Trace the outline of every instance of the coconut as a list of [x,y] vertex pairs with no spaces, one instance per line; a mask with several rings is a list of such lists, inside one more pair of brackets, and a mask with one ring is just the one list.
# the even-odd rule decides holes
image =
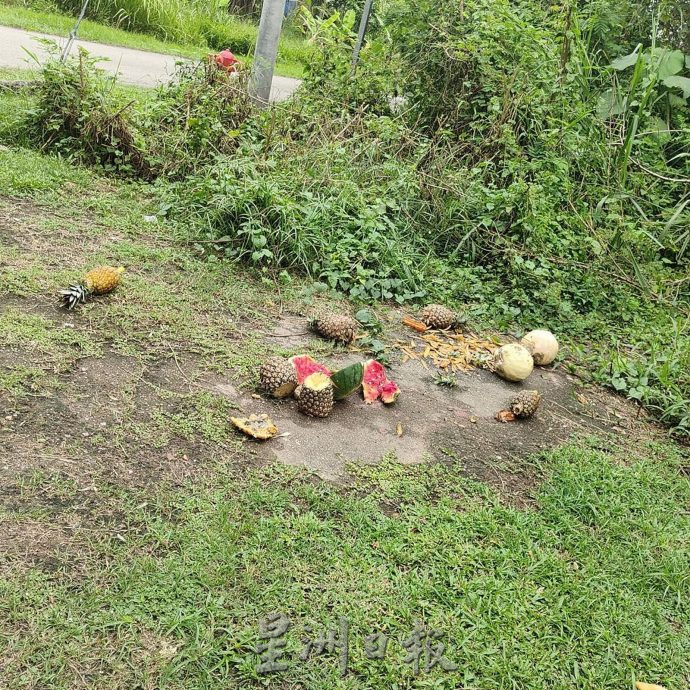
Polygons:
[[507,344],[497,349],[494,354],[493,363],[495,372],[504,379],[515,382],[524,380],[529,376],[533,369],[534,363],[532,356],[526,348],[518,344]]
[[536,365],[543,366],[550,364],[554,361],[559,351],[559,344],[555,337],[550,331],[539,329],[531,331],[524,336],[520,342],[532,355]]

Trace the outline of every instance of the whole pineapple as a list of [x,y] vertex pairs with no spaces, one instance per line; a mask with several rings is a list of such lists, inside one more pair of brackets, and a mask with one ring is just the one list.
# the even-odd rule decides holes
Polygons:
[[520,392],[511,400],[510,409],[516,418],[529,418],[535,413],[539,406],[541,400],[541,396],[539,392],[535,390],[525,390]]
[[317,317],[310,322],[310,327],[321,336],[325,338],[346,344],[350,344],[354,339],[357,333],[358,323],[352,317],[348,316],[331,313],[327,313]]
[[297,406],[299,411],[310,416],[323,418],[329,416],[334,404],[334,391],[332,381],[323,373],[317,372],[307,377],[304,381],[300,388]]
[[297,375],[293,364],[287,359],[280,357],[271,357],[262,364],[259,371],[260,387],[274,397],[279,398],[285,398],[293,393],[297,385]]
[[457,314],[443,305],[435,304],[430,304],[423,309],[420,315],[420,319],[427,327],[435,329],[446,329],[455,326],[458,322],[458,318]]
[[61,301],[63,306],[72,309],[79,304],[85,302],[92,295],[100,295],[108,293],[115,289],[118,285],[125,270],[123,267],[116,268],[109,266],[100,266],[89,271],[80,283],[70,285],[68,288],[61,291]]

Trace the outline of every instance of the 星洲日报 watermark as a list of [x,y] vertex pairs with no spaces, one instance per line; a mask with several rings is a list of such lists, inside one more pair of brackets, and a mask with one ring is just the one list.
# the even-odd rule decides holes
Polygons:
[[[416,622],[409,636],[400,642],[404,663],[409,664],[415,676],[422,672],[428,673],[437,666],[445,671],[455,671],[459,667],[445,656],[446,646],[441,640],[445,633],[435,629],[426,629],[420,622]],[[259,662],[255,667],[256,673],[263,674],[286,672],[290,666],[285,648],[287,643],[286,635],[291,625],[290,619],[284,613],[273,613],[259,620],[259,640],[254,649],[259,658]],[[312,657],[327,655],[337,656],[341,678],[347,674],[350,650],[350,622],[346,617],[340,617],[338,629],[315,630],[309,626],[304,626],[301,641],[303,646],[295,660],[299,662],[306,662]],[[364,640],[364,654],[368,660],[383,660],[393,644],[388,636],[382,632],[372,631]]]

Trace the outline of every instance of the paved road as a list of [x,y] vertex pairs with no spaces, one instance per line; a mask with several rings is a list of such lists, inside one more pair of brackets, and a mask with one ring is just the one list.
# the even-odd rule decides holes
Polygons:
[[[182,59],[173,56],[79,40],[72,46],[72,53],[76,52],[77,46],[81,46],[95,56],[107,58],[100,66],[112,73],[118,72],[120,80],[125,83],[141,86],[154,86],[169,79],[174,71],[176,62]],[[20,68],[35,67],[35,62],[26,54],[25,48],[40,57],[46,56],[46,49],[37,39],[44,38],[55,41],[62,47],[66,41],[65,37],[54,36],[0,26],[0,66],[5,67]],[[287,99],[300,84],[300,80],[284,77],[276,76],[273,81],[270,100],[279,101]]]

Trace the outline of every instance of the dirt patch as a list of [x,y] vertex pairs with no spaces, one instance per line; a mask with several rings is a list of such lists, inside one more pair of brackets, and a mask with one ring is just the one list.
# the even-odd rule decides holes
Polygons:
[[[209,379],[205,384],[208,390],[231,400],[246,413],[269,413],[283,435],[263,444],[246,441],[258,454],[291,465],[305,467],[324,479],[336,482],[348,482],[348,463],[378,463],[384,455],[394,454],[401,463],[413,463],[438,460],[458,462],[467,475],[490,485],[515,502],[523,502],[537,481],[533,468],[524,460],[528,455],[558,445],[573,435],[606,432],[635,437],[649,427],[636,406],[601,389],[584,389],[577,379],[556,370],[536,369],[525,383],[511,384],[488,372],[478,369],[457,376],[458,388],[437,386],[433,380],[434,367],[425,368],[418,360],[392,366],[389,374],[400,386],[402,393],[395,405],[365,404],[359,394],[339,403],[327,419],[313,419],[298,413],[294,400],[276,401],[263,396],[258,398],[223,379]],[[542,405],[533,419],[506,424],[497,422],[495,416],[518,390],[537,388],[542,394]],[[272,345],[277,335],[288,348],[309,350],[308,343],[314,337],[306,330],[304,317],[285,317],[265,340]],[[321,359],[334,369],[362,359],[360,354],[348,353]]]
[[102,246],[121,241],[122,237],[112,231],[110,235],[94,233],[94,220],[66,215],[37,204],[32,200],[0,197],[0,242],[18,248],[34,257],[41,254],[46,270],[63,268],[70,265],[79,266],[85,257],[94,252]]
[[271,331],[266,336],[266,341],[275,347],[280,347],[286,349],[298,349],[303,347],[311,340],[317,338],[309,330],[306,317],[294,315],[285,315]]
[[4,200],[0,197],[0,240],[3,244],[21,247],[25,246],[26,231],[27,225],[31,225],[31,219],[41,212],[38,207],[34,202],[27,200]]
[[[341,482],[348,479],[347,464],[353,462],[376,463],[386,454],[393,453],[402,463],[417,463],[435,459],[452,459],[462,465],[468,475],[485,482],[506,493],[524,494],[534,483],[534,477],[523,459],[529,454],[557,445],[575,433],[615,432],[620,434],[635,433],[634,408],[623,419],[606,404],[612,396],[598,395],[590,401],[576,380],[557,372],[536,370],[524,384],[508,384],[491,373],[480,370],[458,376],[459,386],[453,390],[439,386],[432,381],[432,373],[415,361],[391,367],[390,375],[400,386],[402,393],[395,405],[367,404],[357,394],[337,404],[332,414],[326,419],[313,419],[298,413],[294,400],[276,401],[240,393],[236,387],[219,381],[208,387],[215,394],[228,396],[246,412],[268,413],[284,435],[258,447],[284,463],[308,468],[324,479]],[[544,399],[537,415],[529,420],[506,424],[498,423],[494,417],[517,390],[538,388]],[[332,364],[343,365],[357,360],[357,355],[328,360]]]
[[52,523],[28,520],[3,521],[0,537],[0,573],[33,567],[37,567],[48,572],[66,569],[72,571],[78,568],[87,559],[89,551],[88,545],[81,537],[79,520],[75,518],[72,522]]
[[24,397],[11,405],[3,403],[0,418],[0,488],[14,485],[32,474],[60,472],[84,490],[104,482],[131,487],[181,483],[207,466],[211,466],[224,451],[200,438],[180,438],[174,434],[159,445],[146,437],[160,428],[161,422],[155,418],[157,414],[184,414],[186,396],[193,390],[201,390],[182,376],[183,367],[188,376],[196,377],[194,366],[189,363],[168,360],[148,365],[138,359],[107,350],[102,358],[92,357],[79,360],[71,371],[59,377],[57,386],[42,390],[40,394]]
[[57,403],[61,408],[60,412],[66,428],[79,429],[92,433],[109,425],[122,423],[131,404],[130,399],[143,373],[143,367],[136,358],[119,355],[111,352],[102,358],[88,358],[78,362],[76,370],[68,380],[68,384],[60,391]]

